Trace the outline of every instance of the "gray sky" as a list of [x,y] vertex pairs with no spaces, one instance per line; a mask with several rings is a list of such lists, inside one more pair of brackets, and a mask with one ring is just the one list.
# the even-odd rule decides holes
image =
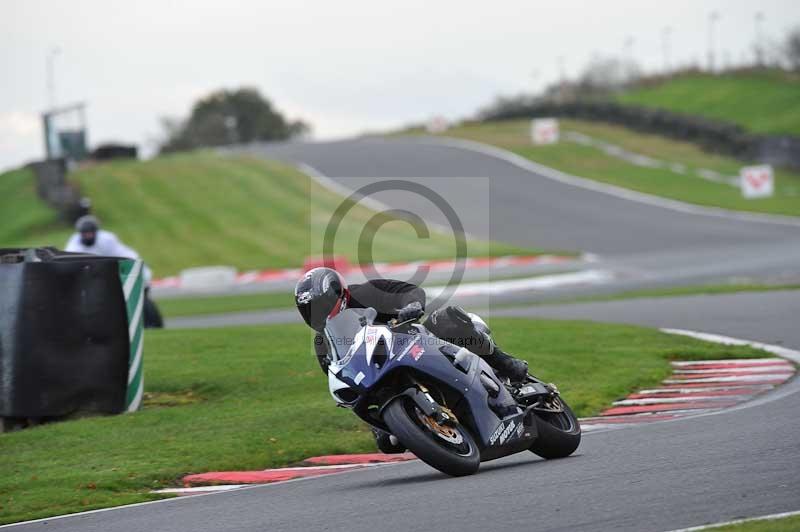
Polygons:
[[252,1],[86,0],[80,1],[0,0],[0,170],[43,155],[39,112],[46,107],[45,56],[56,45],[62,50],[55,59],[56,103],[88,102],[90,144],[112,140],[138,143],[146,153],[159,133],[158,116],[186,116],[194,99],[215,88],[255,85],[291,118],[303,118],[313,124],[316,138],[331,138],[423,120],[437,113],[453,118],[466,116],[498,95],[539,89],[559,78],[558,57],[563,57],[567,76],[575,76],[594,54],[621,55],[626,39],[633,38],[632,55],[648,72],[663,68],[662,27],[671,26],[671,56],[673,64],[705,60],[708,40],[708,13],[717,9],[722,15],[716,27],[718,56],[738,63],[753,48],[755,11],[764,12],[764,37],[777,43],[791,27],[800,24],[800,4],[797,0],[543,1],[496,1],[483,3],[464,1]]

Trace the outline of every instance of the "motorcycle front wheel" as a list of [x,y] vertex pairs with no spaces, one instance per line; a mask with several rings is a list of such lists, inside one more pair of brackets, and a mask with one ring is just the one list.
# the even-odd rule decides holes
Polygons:
[[421,411],[411,399],[402,396],[395,399],[384,409],[383,420],[400,442],[425,463],[446,474],[453,476],[464,476],[473,474],[478,470],[480,463],[480,453],[477,445],[468,430],[460,424],[453,426],[442,426]]
[[577,418],[568,405],[561,398],[556,397],[562,408],[561,412],[548,412],[536,411],[534,414],[536,418],[538,437],[528,450],[543,458],[548,459],[564,458],[572,454],[579,446],[581,439],[581,429]]

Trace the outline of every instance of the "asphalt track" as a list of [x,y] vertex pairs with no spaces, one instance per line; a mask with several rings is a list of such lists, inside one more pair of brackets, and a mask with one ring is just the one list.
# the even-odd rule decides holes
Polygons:
[[[429,139],[402,138],[398,139],[367,138],[358,140],[329,143],[293,143],[256,146],[248,149],[252,153],[293,163],[304,163],[350,189],[392,178],[400,178],[425,185],[445,197],[471,234],[519,245],[597,253],[610,264],[619,264],[630,276],[643,275],[651,282],[656,278],[666,277],[677,282],[735,275],[767,276],[797,273],[800,262],[800,226],[759,223],[680,212],[628,200],[544,178],[508,162],[485,154],[437,143]],[[388,191],[374,197],[394,208],[406,208],[440,225],[447,225],[448,221],[436,206],[419,198],[398,192]]]
[[[796,415],[800,407],[800,382],[795,379],[770,396],[725,413],[587,434],[576,455],[563,460],[544,461],[526,453],[482,465],[479,475],[451,480],[419,462],[415,462],[276,485],[118,509],[19,526],[19,530],[99,531],[180,530],[463,530],[617,530],[660,531],[731,519],[800,509],[800,427]],[[800,228],[683,213],[637,203],[545,179],[498,160],[467,151],[404,140],[364,140],[324,144],[294,144],[252,148],[261,154],[309,164],[328,176],[395,177],[475,176],[491,178],[491,231],[486,236],[525,245],[581,249],[597,252],[627,271],[655,280],[665,276],[678,282],[735,275],[758,276],[797,275],[800,262]],[[688,328],[800,348],[798,292],[778,292],[537,307],[513,313],[630,322],[666,327]],[[467,187],[452,192],[454,202],[470,200]],[[392,195],[379,199],[391,205]],[[422,181],[436,187],[435,178]]]

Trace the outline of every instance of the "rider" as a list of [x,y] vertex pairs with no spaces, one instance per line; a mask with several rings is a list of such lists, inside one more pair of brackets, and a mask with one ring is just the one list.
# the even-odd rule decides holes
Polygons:
[[[320,267],[308,271],[298,282],[295,288],[295,299],[298,310],[307,324],[316,331],[314,342],[315,352],[322,371],[326,374],[331,359],[326,341],[322,333],[327,319],[333,317],[346,308],[374,308],[377,312],[376,322],[387,323],[392,319],[403,322],[423,317],[426,298],[424,290],[418,286],[402,281],[383,279],[369,280],[365,283],[348,285],[342,276],[332,268]],[[527,374],[527,362],[515,358],[502,351],[495,343],[485,322],[477,315],[465,312],[461,307],[451,306],[433,311],[422,325],[435,336],[471,351],[480,356],[501,375],[515,382],[522,382]],[[374,430],[378,446],[383,452],[403,452],[394,439],[382,431]]]
[[[112,232],[100,229],[100,222],[95,216],[87,214],[79,218],[75,225],[76,232],[70,237],[65,247],[65,251],[72,252],[114,257],[122,257],[132,259],[140,259],[136,251],[122,243],[118,237]],[[143,264],[143,273],[145,285],[144,312],[144,319],[145,327],[163,327],[163,320],[157,308],[149,296],[149,287],[152,276],[150,269]]]

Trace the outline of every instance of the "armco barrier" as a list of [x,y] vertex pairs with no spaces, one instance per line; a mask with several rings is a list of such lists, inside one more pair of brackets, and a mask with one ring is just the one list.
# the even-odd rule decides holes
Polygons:
[[142,395],[142,334],[143,277],[141,261],[61,252],[51,248],[33,249],[0,249],[0,417],[23,425],[86,413],[114,414],[138,408]]
[[710,151],[730,155],[745,161],[753,161],[792,168],[800,169],[800,139],[789,136],[768,136],[751,134],[735,124],[675,113],[663,110],[620,104],[608,101],[530,102],[507,102],[500,107],[483,112],[479,118],[488,121],[526,118],[553,117],[573,118],[617,124],[637,130],[666,136],[695,143]]
[[81,207],[81,196],[79,188],[75,183],[70,183],[67,179],[67,163],[65,159],[49,159],[42,161],[31,163],[27,166],[34,172],[36,179],[36,188],[38,196],[53,208],[57,210],[61,219],[71,225],[83,213]]

